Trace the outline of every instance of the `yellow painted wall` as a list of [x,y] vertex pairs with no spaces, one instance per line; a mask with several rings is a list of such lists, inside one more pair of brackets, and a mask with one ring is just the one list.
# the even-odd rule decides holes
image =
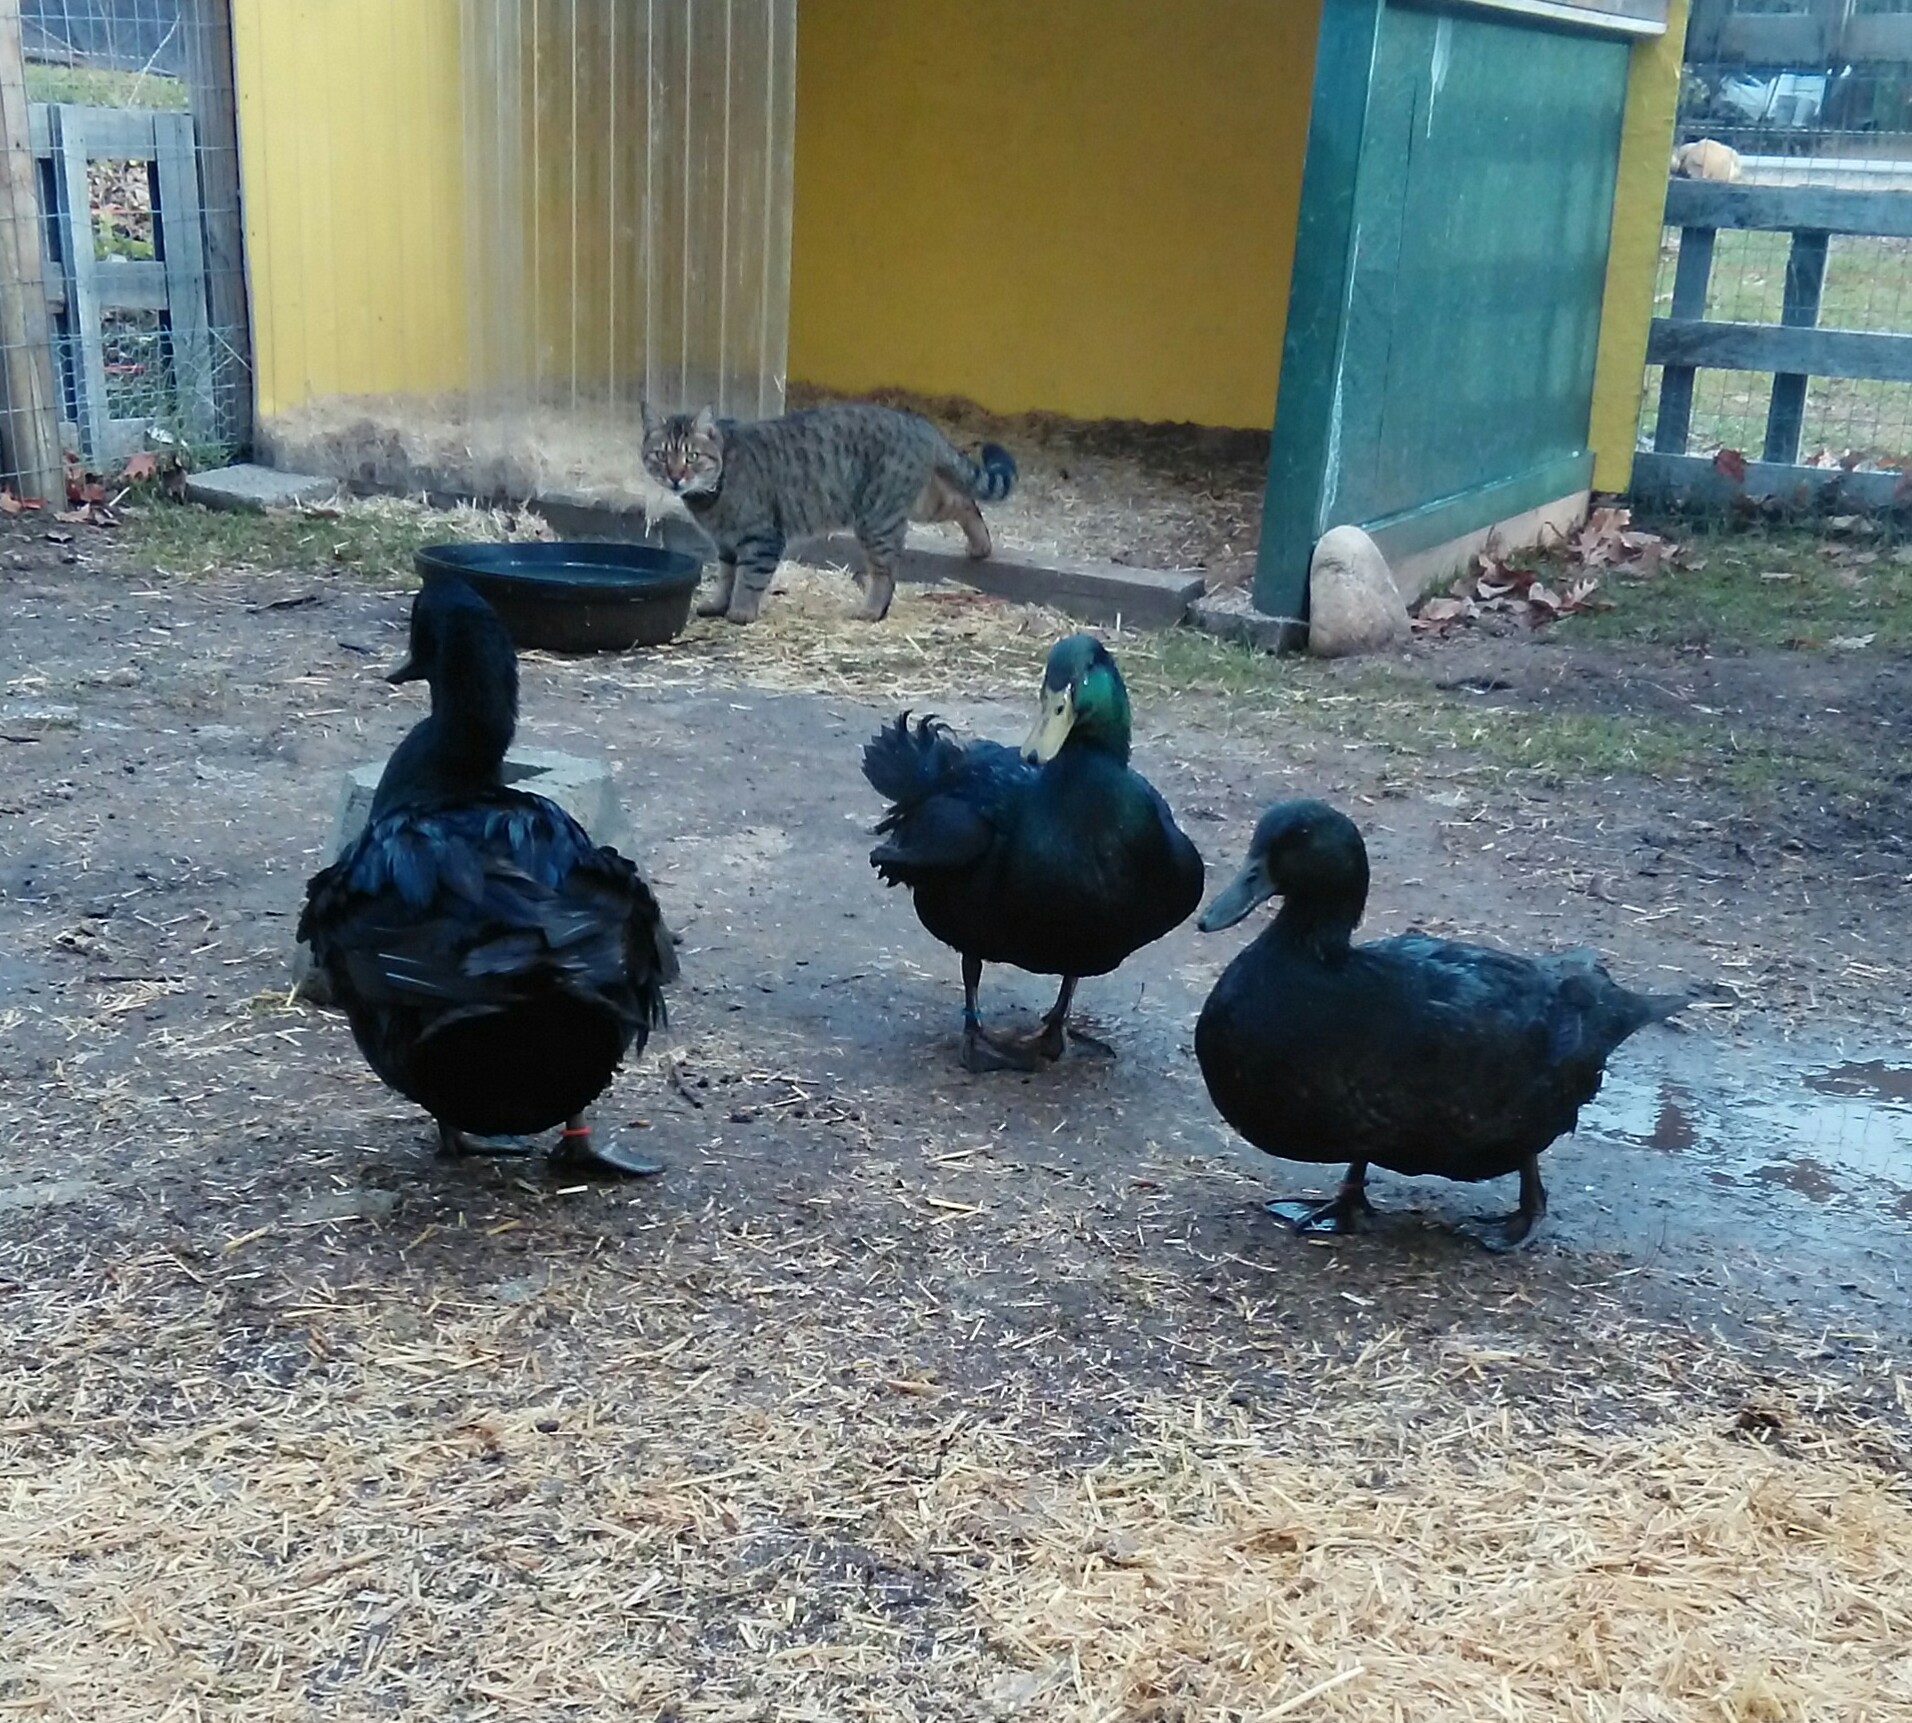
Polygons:
[[462,144],[457,0],[232,0],[242,184],[259,412],[263,418],[314,395],[440,389],[461,384],[465,365]]
[[1272,420],[1303,165],[1319,0],[801,0],[798,28],[795,194],[789,366],[791,377],[851,392],[884,386],[971,397],[987,408],[1265,428]]
[[1666,35],[1637,44],[1632,53],[1597,360],[1590,437],[1595,457],[1594,488],[1605,491],[1624,491],[1629,484],[1641,409],[1647,342],[1661,245],[1669,163],[1675,122],[1688,11],[1688,0],[1672,0]]

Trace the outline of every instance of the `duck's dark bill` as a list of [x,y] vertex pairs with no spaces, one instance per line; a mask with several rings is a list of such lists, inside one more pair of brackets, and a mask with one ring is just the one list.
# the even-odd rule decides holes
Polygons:
[[386,680],[393,685],[421,679],[424,674],[417,665],[415,659],[408,655],[404,662],[387,674]]
[[1204,932],[1214,932],[1235,925],[1275,893],[1259,862],[1252,862],[1211,903],[1198,920],[1197,927]]

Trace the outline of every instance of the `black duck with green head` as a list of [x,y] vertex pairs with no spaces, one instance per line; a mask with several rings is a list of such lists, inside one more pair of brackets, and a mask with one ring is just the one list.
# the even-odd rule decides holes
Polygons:
[[[1126,687],[1114,660],[1094,636],[1079,633],[1059,641],[1048,656],[1036,726],[1021,752],[987,740],[960,742],[933,716],[911,725],[907,712],[880,732],[864,749],[864,775],[892,805],[876,830],[884,839],[870,859],[886,883],[908,885],[923,926],[961,955],[965,990],[964,1063],[971,1069],[1033,1069],[1062,1055],[1072,994],[1082,977],[1104,974],[1184,921],[1198,906],[1205,876],[1201,857],[1153,786],[1130,768],[1131,716]],[[993,962],[1062,977],[1057,999],[1035,1038],[1008,1042],[983,1032],[976,997],[983,964]]]
[[1350,939],[1365,907],[1370,875],[1365,845],[1355,822],[1321,801],[1295,800],[1272,805],[1258,824],[1240,875],[1203,912],[1202,931],[1231,927],[1272,896],[1283,899],[1279,914],[1224,970],[1199,1016],[1194,1047],[1210,1096],[1225,1119],[1254,1146],[1287,1160],[1350,1164],[1336,1198],[1299,1216],[1298,1227],[1349,1230],[1371,1207],[1364,1192],[1367,1166],[1473,1182],[1519,1172],[1519,1208],[1476,1233],[1491,1248],[1520,1243],[1547,1209],[1537,1157],[1575,1126],[1580,1108],[1598,1092],[1608,1056],[1637,1029],[1678,1012],[1694,995],[1643,995],[1619,986],[1589,951],[1531,958],[1414,933],[1355,946]]

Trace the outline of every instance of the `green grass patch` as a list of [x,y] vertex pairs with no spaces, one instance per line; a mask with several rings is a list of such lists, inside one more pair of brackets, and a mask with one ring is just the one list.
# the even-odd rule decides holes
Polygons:
[[1885,536],[1831,539],[1800,531],[1736,530],[1704,533],[1685,541],[1685,565],[1638,580],[1617,571],[1603,576],[1603,589],[1613,609],[1576,617],[1563,625],[1574,639],[1665,644],[1693,643],[1741,649],[1851,650],[1833,643],[1867,640],[1874,649],[1912,649],[1912,546]]
[[137,108],[179,111],[189,107],[189,91],[183,80],[153,73],[90,68],[28,64],[24,74],[29,101],[123,108]]
[[1525,775],[1556,784],[1619,776],[1642,776],[1664,781],[1700,780],[1755,798],[1786,784],[1813,785],[1832,794],[1866,794],[1877,782],[1866,763],[1780,728],[1756,731],[1703,713],[1687,718],[1523,704],[1507,694],[1482,697],[1440,687],[1419,671],[1375,661],[1350,677],[1303,658],[1278,658],[1187,629],[1130,639],[1119,652],[1137,706],[1165,705],[1226,727],[1287,721],[1409,761],[1437,764],[1445,775],[1478,770]]
[[414,552],[430,544],[500,540],[544,536],[536,519],[469,506],[441,510],[400,498],[354,499],[333,510],[226,511],[173,503],[149,493],[123,507],[117,541],[122,557],[134,564],[177,574],[197,575],[236,569],[329,570],[376,580],[412,579]]

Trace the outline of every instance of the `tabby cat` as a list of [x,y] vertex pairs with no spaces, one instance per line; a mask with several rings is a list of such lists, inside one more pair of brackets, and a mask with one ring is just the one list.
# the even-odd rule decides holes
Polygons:
[[644,406],[643,466],[654,479],[681,499],[716,547],[720,568],[716,590],[697,605],[699,615],[726,615],[734,624],[754,622],[789,539],[849,527],[863,549],[866,565],[860,620],[882,620],[890,606],[908,521],[952,521],[961,528],[973,559],[991,555],[991,537],[976,503],[1008,497],[1016,479],[1016,463],[1001,446],[985,442],[974,461],[955,447],[934,425],[917,414],[868,404],[830,404],[755,423],[718,419],[711,410],[659,418]]

